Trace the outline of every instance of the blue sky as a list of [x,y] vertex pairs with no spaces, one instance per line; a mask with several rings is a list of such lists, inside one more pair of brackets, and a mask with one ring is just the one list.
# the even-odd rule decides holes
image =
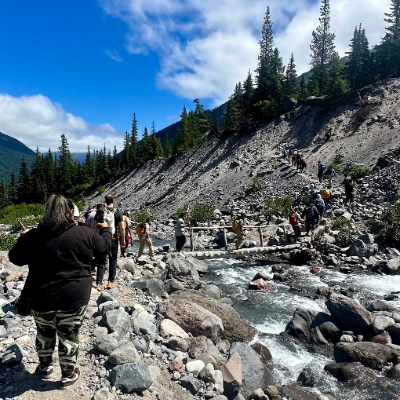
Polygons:
[[[56,149],[61,134],[66,133],[72,151],[84,151],[88,144],[93,148],[122,146],[123,132],[129,130],[133,112],[137,115],[140,132],[154,120],[158,129],[177,121],[183,105],[190,107],[194,98],[200,98],[206,107],[213,107],[227,100],[236,82],[245,78],[248,70],[256,68],[259,33],[267,4],[271,7],[276,42],[286,63],[293,50],[299,73],[308,69],[311,32],[318,24],[319,1],[313,0],[280,1],[242,0],[141,0],[71,0],[67,1],[41,0],[13,0],[2,2],[0,17],[1,34],[0,39],[0,131],[21,140],[31,148],[38,146],[44,151],[49,147]],[[337,48],[343,56],[355,26],[362,21],[371,44],[377,44],[383,35],[383,10],[388,8],[390,0],[336,0],[332,5],[332,29],[337,35]]]

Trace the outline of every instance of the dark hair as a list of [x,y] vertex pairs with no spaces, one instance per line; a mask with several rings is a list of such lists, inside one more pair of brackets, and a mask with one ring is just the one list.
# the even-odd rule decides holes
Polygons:
[[109,205],[114,203],[114,196],[111,194],[107,194],[105,197],[105,202],[108,206]]
[[150,218],[146,218],[145,222],[146,220],[146,222],[150,222]]
[[331,189],[331,186],[327,186],[327,189]]
[[246,215],[247,214],[243,213],[241,214],[241,218],[246,217]]
[[66,226],[69,222],[73,221],[73,212],[74,206],[72,202],[61,195],[51,195],[47,201],[45,205],[45,210],[41,224],[41,226],[46,228],[52,231],[56,231]]
[[185,213],[180,213],[179,217],[182,218],[184,218],[185,217]]

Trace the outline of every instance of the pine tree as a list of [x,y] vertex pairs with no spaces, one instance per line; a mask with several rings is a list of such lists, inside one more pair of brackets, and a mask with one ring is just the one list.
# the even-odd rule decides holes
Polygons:
[[140,151],[140,158],[143,163],[149,160],[150,139],[149,136],[148,132],[147,127],[145,127],[143,133],[140,148],[139,153]]
[[250,115],[253,104],[254,92],[253,82],[251,74],[249,70],[247,78],[243,83],[243,109],[245,116],[247,120],[250,120]]
[[84,166],[85,174],[87,181],[91,182],[90,183],[94,181],[95,174],[94,171],[94,165],[91,152],[90,150],[90,146],[88,144],[85,160]]
[[49,197],[52,193],[56,191],[55,176],[56,166],[56,162],[53,158],[52,151],[51,153],[50,147],[44,159],[44,172],[45,180],[47,191],[47,197]]
[[368,41],[366,37],[365,31],[360,23],[359,27],[356,26],[353,37],[349,45],[350,51],[346,53],[349,57],[349,61],[346,66],[346,76],[351,90],[357,90],[371,83],[372,79],[371,75],[370,54]]
[[[112,158],[112,175],[114,176],[118,176],[120,173],[120,160],[116,146],[114,146],[114,148]],[[136,161],[137,163],[138,156],[137,151],[138,153],[138,149],[136,149]]]
[[329,66],[333,57],[335,56],[335,48],[334,41],[336,35],[330,32],[330,7],[329,0],[321,0],[320,16],[319,20],[320,24],[312,34],[312,40],[310,48],[312,52],[311,57],[311,63],[313,75],[311,79],[318,84],[318,94],[320,95],[325,94],[325,91],[328,79],[328,74]]
[[171,157],[172,155],[172,149],[169,140],[168,134],[167,133],[165,137],[164,148],[164,157],[167,158]]
[[131,147],[130,136],[128,132],[126,130],[125,134],[123,151],[122,160],[123,168],[125,169],[129,169],[131,165],[131,157],[130,159],[131,151]]
[[308,97],[307,89],[304,75],[303,75],[299,85],[299,98],[304,100],[305,99]]
[[286,69],[284,83],[284,89],[285,97],[286,99],[293,98],[297,98],[298,96],[298,92],[299,90],[297,82],[297,75],[295,62],[293,53],[292,52],[288,65]]
[[47,197],[47,189],[45,180],[44,169],[44,160],[41,155],[38,148],[36,150],[36,157],[33,163],[31,171],[32,185],[31,190],[31,194],[32,198],[31,201],[37,203],[46,201]]
[[326,84],[326,94],[336,96],[342,94],[345,88],[344,69],[344,65],[339,55],[336,51],[335,53],[331,58],[329,65],[329,69],[328,80]]
[[57,169],[56,173],[57,177],[57,183],[58,189],[61,194],[67,195],[72,188],[73,161],[71,154],[69,150],[69,145],[66,136],[62,134],[61,139],[61,143],[58,149],[59,154],[57,160]]
[[130,159],[131,163],[135,165],[136,164],[138,163],[138,127],[137,123],[136,114],[134,113],[132,122],[132,126],[130,140]]
[[187,150],[189,147],[189,134],[188,119],[188,115],[186,107],[184,105],[182,112],[180,116],[181,117],[180,126],[176,135],[173,148],[174,154],[177,154]]
[[10,182],[8,188],[9,200],[12,204],[16,204],[18,199],[16,176],[14,172],[12,172],[10,178]]
[[0,186],[0,209],[2,209],[8,205],[9,203],[9,198],[8,189],[4,179],[1,179]]
[[31,203],[31,176],[25,154],[22,159],[21,164],[18,180],[17,189],[17,201],[20,203],[24,202],[25,203]]
[[203,143],[206,139],[207,136],[210,129],[209,119],[205,111],[205,109],[203,105],[201,105],[199,99],[194,99],[193,101],[195,105],[194,113],[197,119],[197,123],[198,135],[196,139],[197,144]]
[[227,103],[225,115],[226,117],[223,128],[225,135],[230,135],[239,132],[241,121],[241,114],[238,101],[234,93],[230,98]]

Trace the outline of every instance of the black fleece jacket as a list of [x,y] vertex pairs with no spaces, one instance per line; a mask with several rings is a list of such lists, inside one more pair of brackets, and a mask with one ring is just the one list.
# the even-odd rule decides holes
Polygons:
[[15,245],[9,252],[9,258],[12,263],[20,266],[28,264],[29,268],[29,287],[33,298],[32,303],[32,310],[39,311],[73,310],[88,304],[90,296],[93,279],[90,272],[90,265],[93,258],[104,257],[108,254],[111,243],[111,233],[109,228],[104,228],[98,233],[86,227],[76,226],[72,221],[57,233],[51,232],[41,227],[35,228],[20,236]]

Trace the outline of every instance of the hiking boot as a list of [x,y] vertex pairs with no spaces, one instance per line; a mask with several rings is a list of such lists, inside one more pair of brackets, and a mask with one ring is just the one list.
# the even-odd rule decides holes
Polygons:
[[99,285],[97,285],[96,288],[96,290],[102,292],[100,291],[104,291],[104,288]]
[[38,369],[42,374],[44,379],[49,379],[52,375],[54,369],[52,365],[48,366],[44,366],[40,365],[39,364]]
[[80,372],[78,368],[75,368],[74,372],[69,376],[65,377],[64,376],[61,380],[61,383],[62,387],[67,387],[72,385],[78,380],[80,376]]
[[110,282],[108,283],[106,288],[109,289],[113,289],[117,287]]

